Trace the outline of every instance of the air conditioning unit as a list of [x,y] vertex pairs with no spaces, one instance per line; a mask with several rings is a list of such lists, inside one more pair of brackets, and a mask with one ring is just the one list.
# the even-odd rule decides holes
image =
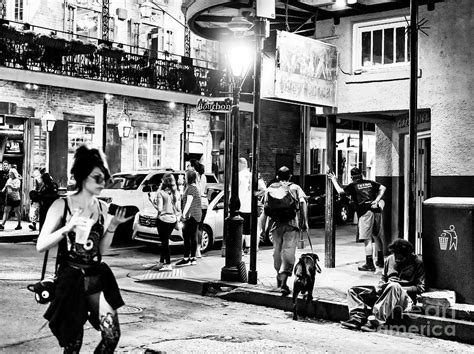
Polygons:
[[127,19],[127,10],[123,8],[117,8],[116,11],[117,18],[122,21]]

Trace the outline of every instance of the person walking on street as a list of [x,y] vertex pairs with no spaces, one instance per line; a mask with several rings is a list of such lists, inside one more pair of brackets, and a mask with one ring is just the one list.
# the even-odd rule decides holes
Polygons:
[[2,191],[2,192],[6,193],[6,204],[5,208],[2,222],[0,226],[0,230],[4,230],[5,224],[9,217],[10,212],[12,207],[16,216],[18,223],[14,230],[22,230],[21,221],[21,214],[20,210],[21,204],[21,198],[20,194],[21,182],[19,175],[16,169],[10,167],[9,173],[9,177]]
[[162,178],[162,181],[156,195],[156,199],[152,200],[148,192],[148,196],[151,202],[158,212],[157,228],[161,243],[160,262],[150,269],[155,270],[172,271],[170,256],[169,240],[172,232],[180,219],[181,213],[181,201],[174,176],[170,173],[166,173]]
[[359,286],[351,287],[347,293],[347,298],[350,316],[349,320],[341,322],[342,327],[353,329],[360,329],[367,332],[374,332],[390,318],[395,310],[409,311],[416,302],[416,296],[425,291],[425,273],[422,260],[414,254],[413,246],[410,242],[403,239],[397,239],[389,245],[388,249],[392,254],[385,259],[384,267],[381,278],[377,286]]
[[176,266],[195,265],[196,263],[196,256],[198,224],[202,217],[201,201],[199,189],[196,183],[197,181],[197,173],[192,169],[188,169],[185,174],[186,184],[186,188],[184,192],[183,199],[184,206],[182,214],[183,229],[182,230],[184,245],[184,257],[176,263]]
[[247,160],[242,157],[239,160],[239,172],[238,176],[239,184],[239,191],[238,189],[240,204],[240,210],[239,208],[240,215],[243,219],[242,243],[243,249],[243,254],[248,254],[250,249],[251,219],[252,190],[252,174],[249,170]]
[[281,295],[286,296],[291,293],[286,281],[292,274],[295,261],[295,256],[296,248],[299,232],[308,230],[308,226],[306,196],[299,185],[289,182],[291,176],[289,168],[284,166],[278,170],[276,175],[277,181],[271,184],[266,191],[264,201],[264,215],[261,226],[262,230],[265,230],[266,220],[268,216],[270,218],[269,225],[271,235],[273,239],[273,243],[274,251],[273,255],[274,267],[277,273],[277,285],[280,289]]
[[110,268],[102,260],[102,256],[111,244],[117,227],[134,216],[125,217],[126,208],[120,206],[113,217],[109,215],[107,204],[96,197],[103,190],[105,183],[111,176],[103,153],[97,149],[91,149],[82,144],[76,151],[71,172],[76,182],[76,190],[74,194],[54,201],[47,213],[46,218],[38,239],[36,247],[40,253],[57,246],[59,250],[58,255],[58,269],[54,296],[44,316],[49,322],[49,326],[65,353],[79,353],[83,341],[84,325],[88,319],[93,328],[101,332],[102,339],[95,350],[96,353],[113,353],[120,338],[120,329],[117,309],[124,305],[116,280]]
[[[336,177],[333,173],[328,173],[328,176],[331,180],[336,190],[339,194],[346,193],[351,196],[356,205],[356,210],[358,218],[358,231],[359,239],[364,240],[366,263],[357,269],[361,271],[376,271],[375,266],[382,267],[384,262],[382,243],[379,232],[375,231],[383,226],[375,224],[376,218],[375,213],[381,213],[379,204],[386,190],[386,187],[374,181],[363,179],[362,174],[359,168],[355,167],[351,171],[351,177],[353,182],[348,185],[344,188],[341,187]],[[373,260],[374,242],[377,260],[375,265]]]

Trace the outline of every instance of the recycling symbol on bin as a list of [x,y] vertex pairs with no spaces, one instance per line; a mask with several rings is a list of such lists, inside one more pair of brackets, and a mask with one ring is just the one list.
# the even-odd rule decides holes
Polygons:
[[440,249],[444,251],[453,249],[457,252],[458,241],[458,237],[454,225],[450,225],[448,230],[443,230],[443,231],[439,237],[439,241]]

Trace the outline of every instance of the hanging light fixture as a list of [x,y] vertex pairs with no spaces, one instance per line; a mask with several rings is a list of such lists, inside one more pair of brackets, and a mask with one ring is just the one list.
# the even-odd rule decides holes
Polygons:
[[46,87],[46,110],[45,114],[42,115],[41,119],[42,127],[43,131],[52,132],[54,129],[55,123],[57,119],[56,118],[53,114],[53,109],[52,100],[49,96],[49,89],[50,88]]
[[130,116],[128,114],[128,110],[126,106],[125,97],[123,100],[123,109],[119,116],[118,131],[120,137],[123,138],[128,138],[130,135],[132,127],[131,122]]
[[42,127],[44,131],[51,132],[54,130],[55,123],[57,119],[56,118],[52,113],[52,111],[51,110],[47,110],[45,114],[43,115],[41,119],[42,123]]

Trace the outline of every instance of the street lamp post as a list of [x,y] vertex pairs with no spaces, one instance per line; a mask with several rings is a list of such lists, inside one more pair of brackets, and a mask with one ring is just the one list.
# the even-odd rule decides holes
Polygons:
[[243,219],[240,215],[239,210],[240,209],[238,164],[239,156],[239,106],[241,87],[244,82],[249,63],[252,57],[251,53],[244,42],[234,41],[228,52],[228,56],[232,73],[232,83],[233,105],[229,123],[232,127],[231,142],[232,147],[231,188],[231,193],[229,205],[229,215],[225,221],[225,239],[226,244],[225,265],[221,270],[221,280],[226,281],[230,281],[247,282],[247,275],[244,262],[242,260],[242,241]]

